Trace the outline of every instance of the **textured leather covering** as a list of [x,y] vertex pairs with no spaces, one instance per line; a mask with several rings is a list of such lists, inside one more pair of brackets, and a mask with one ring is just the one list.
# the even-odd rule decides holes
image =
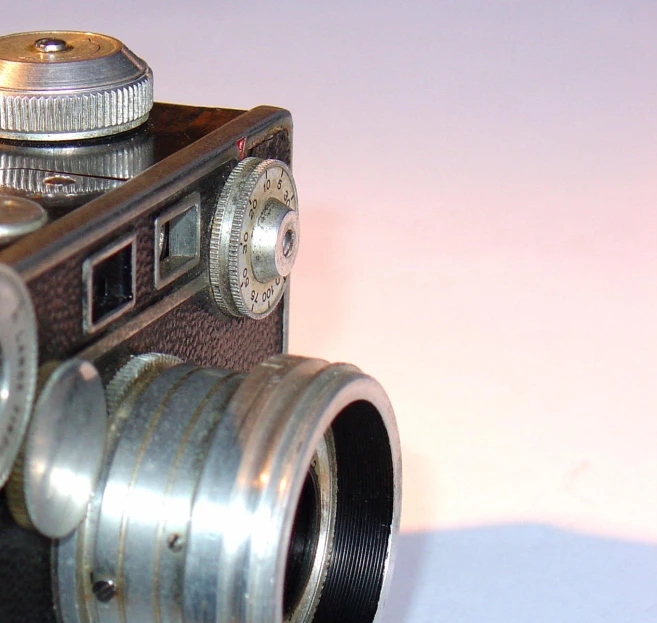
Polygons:
[[282,351],[282,304],[268,318],[258,321],[243,319],[229,319],[218,321],[216,306],[209,293],[205,291],[177,307],[157,322],[150,325],[124,343],[124,347],[132,354],[148,352],[157,352],[176,356],[187,362],[230,370],[247,371],[265,359]]

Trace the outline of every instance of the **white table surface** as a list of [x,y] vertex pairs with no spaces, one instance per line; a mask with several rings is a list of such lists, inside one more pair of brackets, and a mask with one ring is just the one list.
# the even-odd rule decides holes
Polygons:
[[405,477],[403,535],[385,623],[652,623],[657,620],[657,286],[657,36],[657,4],[650,0],[621,2],[492,0],[379,2],[154,2],[6,1],[2,27],[6,33],[44,28],[92,30],[114,35],[150,62],[155,72],[157,100],[241,108],[270,103],[291,109],[295,120],[294,166],[302,207],[302,246],[293,282],[291,348],[294,352],[356,363],[382,381],[396,407],[403,443]]

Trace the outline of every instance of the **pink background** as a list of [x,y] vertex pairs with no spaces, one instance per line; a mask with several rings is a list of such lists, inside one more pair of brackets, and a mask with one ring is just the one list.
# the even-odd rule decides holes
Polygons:
[[295,171],[302,208],[302,247],[293,279],[291,351],[353,362],[383,381],[397,410],[404,450],[404,533],[386,622],[505,623],[645,623],[657,621],[657,287],[656,147],[657,143],[657,5],[651,0],[621,2],[489,0],[406,2],[85,2],[32,0],[3,7],[3,29],[8,32],[48,28],[90,29],[115,35],[153,65],[158,100],[242,108],[267,103],[291,109],[295,119]]

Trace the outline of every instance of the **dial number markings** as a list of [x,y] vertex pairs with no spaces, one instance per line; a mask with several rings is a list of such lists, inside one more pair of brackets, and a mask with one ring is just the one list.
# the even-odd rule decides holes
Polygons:
[[[254,314],[263,314],[271,310],[280,299],[284,291],[287,281],[286,277],[277,277],[273,280],[262,283],[253,275],[252,262],[252,245],[250,245],[250,235],[256,225],[263,222],[267,202],[272,199],[276,199],[291,209],[297,210],[296,194],[293,180],[287,169],[278,164],[264,170],[257,181],[248,201],[249,208],[242,225],[238,266],[241,277],[240,288],[247,307]],[[272,178],[276,181],[272,185]]]
[[210,278],[215,299],[221,308],[232,315],[254,318],[263,318],[273,311],[285,291],[298,248],[299,234],[297,193],[293,178],[288,167],[282,161],[246,158],[236,166],[225,185],[218,202],[213,225],[210,249]]

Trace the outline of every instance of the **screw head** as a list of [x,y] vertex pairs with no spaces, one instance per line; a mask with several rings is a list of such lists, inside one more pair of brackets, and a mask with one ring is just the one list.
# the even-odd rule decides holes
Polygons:
[[184,539],[181,535],[176,533],[169,536],[168,541],[168,546],[171,551],[175,553],[178,553],[182,551],[184,547]]
[[294,249],[294,245],[296,237],[294,230],[290,229],[285,232],[282,244],[282,251],[285,258],[289,258],[291,254]]
[[97,600],[104,603],[106,603],[112,600],[117,594],[117,589],[114,583],[110,580],[100,580],[93,583],[92,591]]
[[34,44],[35,48],[40,52],[47,53],[54,53],[64,51],[68,49],[68,45],[66,41],[62,39],[52,38],[45,37],[47,38],[41,38],[36,40]]

